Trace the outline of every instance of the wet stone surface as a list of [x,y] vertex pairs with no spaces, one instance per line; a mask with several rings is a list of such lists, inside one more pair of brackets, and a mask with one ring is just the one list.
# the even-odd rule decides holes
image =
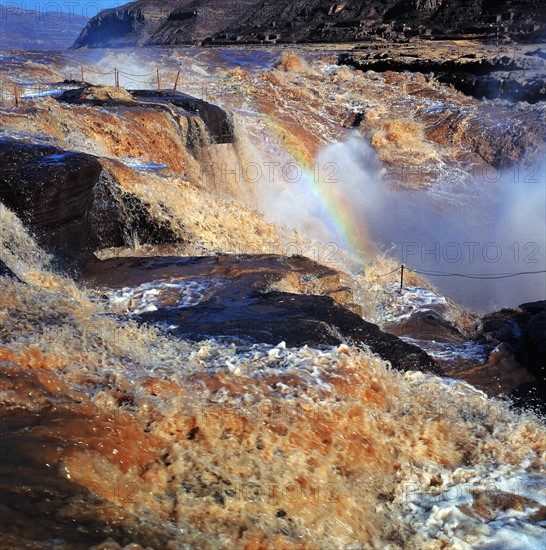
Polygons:
[[[133,313],[139,321],[164,328],[172,334],[181,338],[201,339],[208,337],[225,337],[236,342],[277,344],[283,341],[289,346],[329,346],[348,342],[365,346],[400,370],[423,370],[439,372],[434,361],[421,349],[385,332],[336,301],[347,289],[340,288],[338,273],[303,257],[257,256],[246,255],[196,258],[139,258],[114,259],[89,266],[87,279],[109,295],[105,288],[119,286],[117,291],[110,290],[110,302],[114,301],[114,312],[121,302],[126,313]],[[294,285],[292,289],[301,293],[280,291],[282,279],[293,278],[295,273],[302,281],[311,277],[324,281],[321,291],[323,295],[305,294],[305,289]],[[127,285],[135,283],[136,293]]]

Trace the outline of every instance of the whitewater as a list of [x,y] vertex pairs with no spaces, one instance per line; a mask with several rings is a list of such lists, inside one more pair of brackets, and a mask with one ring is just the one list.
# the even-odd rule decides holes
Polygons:
[[[303,48],[299,51],[184,49],[82,51],[30,54],[26,60],[3,53],[2,63],[12,81],[26,82],[19,109],[7,93],[1,112],[1,138],[83,152],[99,159],[106,175],[102,181],[130,220],[143,219],[157,231],[152,237],[127,226],[123,245],[96,248],[97,258],[80,269],[65,269],[14,212],[0,204],[0,258],[14,276],[0,278],[0,355],[2,411],[2,548],[225,548],[538,549],[546,543],[546,428],[543,417],[531,408],[515,408],[502,392],[495,396],[465,380],[464,371],[485,365],[497,344],[476,338],[482,314],[545,297],[545,276],[475,282],[420,276],[416,271],[492,274],[544,270],[544,156],[522,158],[519,181],[506,168],[487,173],[467,142],[434,140],[424,121],[457,111],[467,128],[486,117],[495,129],[512,108],[501,102],[478,102],[416,74],[364,73],[335,64],[336,52]],[[444,371],[399,370],[367,346],[338,334],[328,334],[336,343],[291,345],[285,341],[251,340],[229,327],[233,320],[216,311],[243,306],[274,314],[273,305],[251,302],[256,291],[286,300],[319,295],[425,350]],[[214,143],[200,118],[161,104],[132,116],[129,89],[156,89],[159,70],[164,85],[218,105],[230,113],[234,143]],[[57,101],[83,66],[103,103],[63,104]],[[180,336],[186,316],[211,307],[227,333],[212,336],[207,316],[189,337]],[[413,322],[428,315],[442,319],[431,334]],[[524,115],[543,121],[544,105],[529,106]],[[398,289],[401,263],[409,267],[402,289]],[[65,162],[56,152],[43,161],[49,165]],[[113,70],[120,69],[120,89],[114,87]]]

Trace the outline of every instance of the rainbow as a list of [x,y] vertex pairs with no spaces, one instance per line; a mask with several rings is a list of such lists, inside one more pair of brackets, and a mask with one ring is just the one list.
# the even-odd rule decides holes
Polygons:
[[[335,153],[337,149],[345,149],[348,145],[344,143],[335,143],[325,149],[319,156],[311,168],[302,168],[302,183],[306,194],[318,207],[318,215],[329,233],[335,240],[335,244],[345,250],[359,262],[366,262],[376,251],[368,232],[362,197],[365,188],[358,188],[363,177],[369,177],[361,167],[356,168],[353,174],[348,174],[346,170],[339,168],[344,158],[339,158],[339,162],[329,158],[331,153]],[[306,164],[302,162],[297,165],[302,167]],[[362,140],[358,145],[362,147]],[[350,162],[355,163],[354,158]]]

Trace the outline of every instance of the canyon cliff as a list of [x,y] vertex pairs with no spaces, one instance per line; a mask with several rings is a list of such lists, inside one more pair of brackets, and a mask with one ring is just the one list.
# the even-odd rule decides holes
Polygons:
[[209,42],[217,43],[332,42],[364,40],[376,37],[399,39],[413,36],[438,37],[451,37],[467,35],[492,37],[506,35],[519,38],[538,39],[543,36],[546,25],[546,8],[543,2],[532,0],[493,2],[486,0],[407,0],[382,2],[377,0],[348,2],[327,0],[304,0],[269,3],[253,0],[231,0],[220,2],[216,0],[139,0],[114,9],[104,10],[91,20],[76,41],[73,47],[113,47],[155,45],[170,45]]

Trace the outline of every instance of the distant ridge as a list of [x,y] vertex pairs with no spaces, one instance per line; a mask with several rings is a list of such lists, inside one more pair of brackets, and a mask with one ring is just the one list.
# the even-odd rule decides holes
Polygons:
[[135,0],[137,1],[115,8],[101,11],[98,15],[91,19],[75,43],[73,47],[120,47],[154,45],[169,45],[198,43],[215,34],[247,15],[249,11],[264,2],[254,0]]
[[[86,17],[72,13],[56,12],[48,10],[43,12],[24,10],[8,5],[0,5],[0,50],[62,50],[70,47],[88,21]],[[52,2],[48,7],[52,8],[62,5]]]
[[273,2],[258,0],[137,0],[117,8],[104,10],[92,19],[75,42],[74,47],[115,47],[209,43],[341,42],[373,39],[380,37],[392,40],[405,39],[418,35],[426,38],[475,36],[480,37],[508,35],[516,39],[537,40],[546,38],[546,2],[542,0],[430,0],[355,0],[351,1],[315,0],[284,0]]

